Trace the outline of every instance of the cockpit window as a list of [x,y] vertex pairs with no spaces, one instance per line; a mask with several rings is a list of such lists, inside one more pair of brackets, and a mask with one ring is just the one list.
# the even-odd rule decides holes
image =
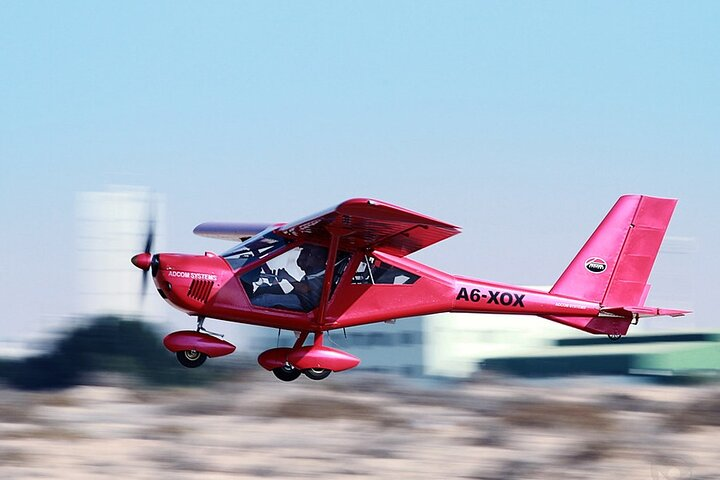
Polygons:
[[406,271],[400,268],[381,261],[373,256],[366,257],[360,263],[352,279],[352,284],[383,284],[400,285],[411,284],[421,278],[417,275]]
[[[308,312],[318,307],[321,299],[328,256],[328,248],[306,243],[276,256],[243,274],[240,278],[242,284],[252,304],[259,307],[274,308]],[[337,253],[331,286],[333,292],[349,263],[350,255],[342,251]]]
[[325,247],[306,244],[286,252],[251,270],[241,277],[241,281],[253,305],[271,308],[278,308],[308,312],[318,306],[321,296],[328,253]]
[[257,259],[262,258],[287,244],[285,239],[271,232],[263,232],[239,244],[221,255],[227,260],[231,267],[235,270]]

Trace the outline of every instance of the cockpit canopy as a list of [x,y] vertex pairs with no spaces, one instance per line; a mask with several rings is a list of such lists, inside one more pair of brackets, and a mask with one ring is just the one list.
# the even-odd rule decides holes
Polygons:
[[[305,242],[293,242],[276,233],[271,229],[267,229],[230,249],[221,255],[235,271],[240,270],[238,277],[251,303],[257,307],[272,308],[309,312],[317,307],[320,300],[329,253],[327,247]],[[361,257],[351,280],[352,285],[372,284],[379,285],[408,285],[418,280],[420,276],[384,262],[371,255],[361,253]],[[352,253],[340,250],[336,255],[331,286],[331,297],[350,261]],[[251,269],[242,268],[251,264],[257,265]]]
[[[234,270],[241,270],[242,274],[238,273],[241,282],[252,304],[258,307],[275,308],[307,312],[317,308],[321,296],[328,255],[327,247],[306,243],[292,243],[268,229],[234,247],[221,255],[231,266]],[[335,286],[346,266],[350,254],[340,252],[337,258],[333,288]],[[249,270],[243,268],[251,263],[257,265]]]
[[287,240],[277,235],[271,231],[266,230],[237,245],[229,250],[220,255],[226,259],[232,268],[236,270],[257,259],[262,258],[283,247],[287,244]]

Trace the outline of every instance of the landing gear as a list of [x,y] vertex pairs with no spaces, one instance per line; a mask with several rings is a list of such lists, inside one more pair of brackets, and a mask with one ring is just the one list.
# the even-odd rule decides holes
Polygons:
[[619,341],[622,337],[622,335],[620,334],[607,334],[608,338],[612,341],[615,342]]
[[348,370],[358,365],[360,360],[347,352],[324,346],[322,342],[323,332],[315,332],[313,345],[303,346],[310,332],[301,332],[295,343],[292,347],[278,347],[267,350],[259,355],[258,362],[265,369],[271,371],[280,381],[294,381],[302,374],[312,380],[322,380],[328,377],[331,373]]
[[188,368],[194,368],[198,367],[204,363],[207,358],[207,355],[201,352],[194,350],[184,350],[176,352],[177,359],[182,365]]
[[[196,368],[202,365],[207,360],[208,356],[207,354],[191,348],[190,349],[180,350],[176,351],[176,356],[179,362],[184,366],[188,368]],[[214,342],[218,342],[223,346],[227,345],[231,349],[225,353],[213,353],[213,356],[220,355],[224,355],[233,351],[236,348],[230,344],[201,333],[204,332],[222,338],[223,335],[212,332],[210,332],[203,328],[205,317],[199,316],[197,322],[197,327],[196,332],[200,335],[195,335],[196,338],[197,336],[211,338]],[[188,332],[176,332],[175,335]],[[186,348],[191,346],[186,344]],[[207,343],[206,339],[203,343]]]
[[296,380],[300,376],[301,372],[300,370],[295,368],[288,364],[284,365],[286,366],[276,368],[272,370],[273,374],[280,380],[288,382]]
[[204,332],[213,336],[220,338],[224,338],[224,335],[216,332],[212,332],[208,330],[203,327],[204,323],[206,317],[200,316],[198,316],[197,324],[197,328],[196,331],[199,332]]
[[327,378],[332,372],[331,370],[318,368],[319,369],[306,369],[302,371],[307,377],[313,380],[321,380]]

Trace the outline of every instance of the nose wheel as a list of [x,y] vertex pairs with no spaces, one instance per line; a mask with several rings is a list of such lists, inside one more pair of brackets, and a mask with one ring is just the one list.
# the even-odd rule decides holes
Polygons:
[[176,354],[178,361],[184,366],[188,368],[194,368],[198,367],[204,363],[207,358],[206,354],[199,352],[195,350],[184,350],[182,351],[178,351]]

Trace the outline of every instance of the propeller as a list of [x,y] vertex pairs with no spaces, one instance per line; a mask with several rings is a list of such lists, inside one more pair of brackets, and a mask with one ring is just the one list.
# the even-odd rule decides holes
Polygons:
[[153,264],[154,259],[151,253],[153,243],[155,235],[155,223],[153,219],[150,219],[148,223],[148,230],[145,243],[144,251],[132,257],[131,261],[135,266],[143,271],[141,290],[142,297],[144,298],[146,292],[148,272]]

